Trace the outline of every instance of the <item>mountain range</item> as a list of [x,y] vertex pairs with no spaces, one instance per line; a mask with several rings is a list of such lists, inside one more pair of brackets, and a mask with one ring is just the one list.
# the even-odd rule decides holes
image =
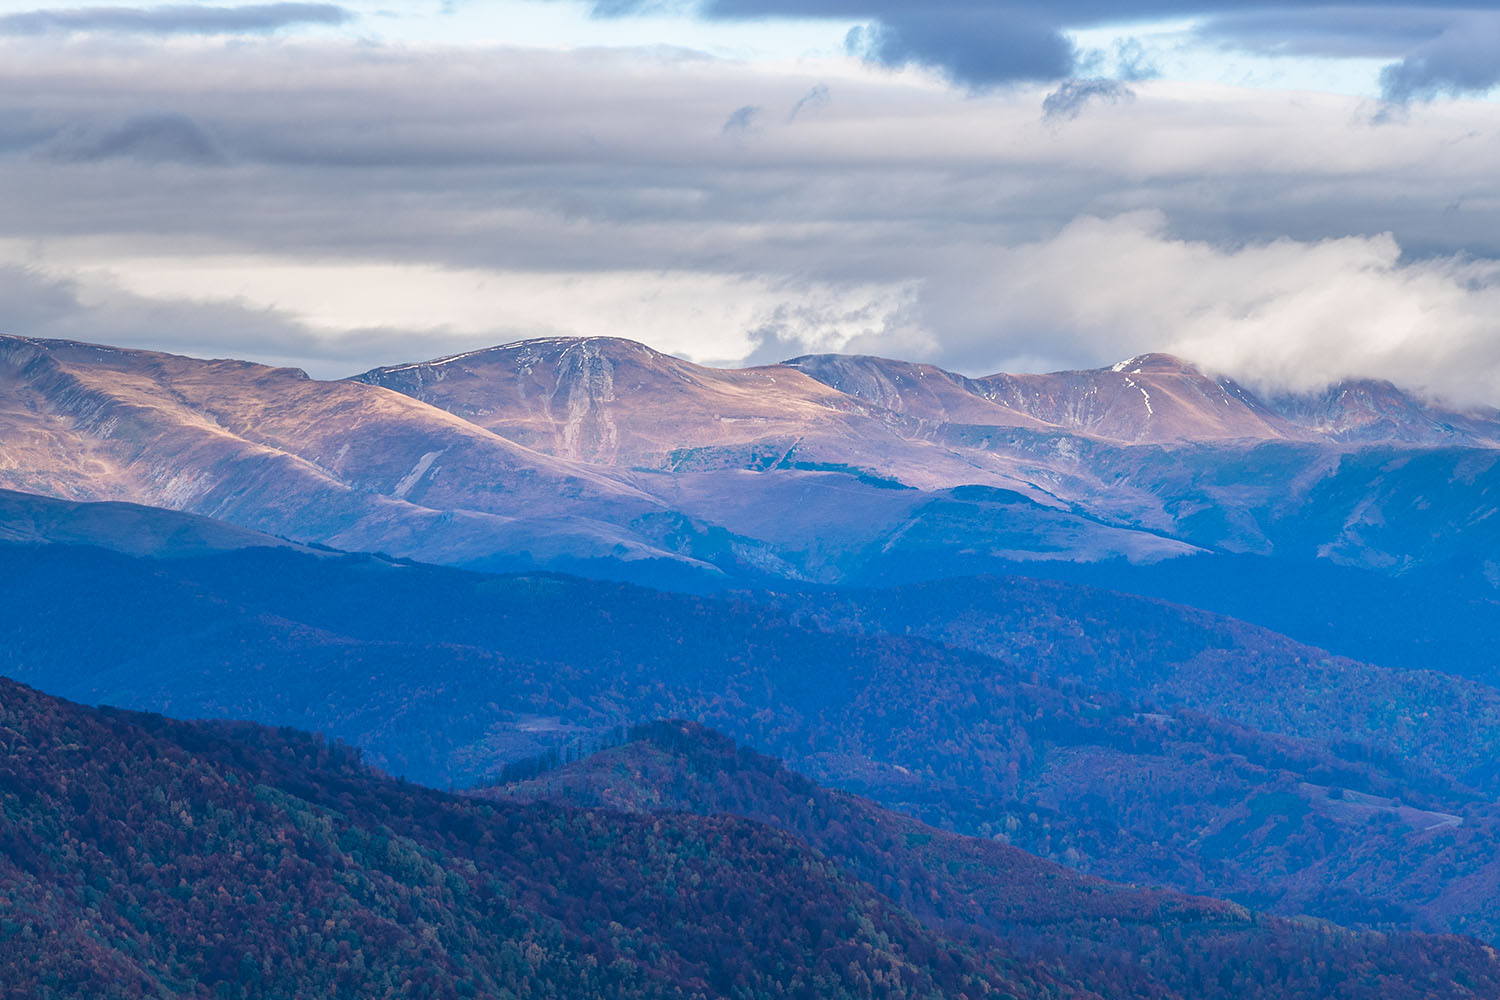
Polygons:
[[377,369],[343,382],[315,382],[298,371],[51,341],[0,339],[0,487],[67,499],[126,501],[187,511],[302,542],[480,568],[599,568],[649,582],[787,579],[843,584],[898,573],[961,575],[994,560],[1151,563],[1204,550],[1330,561],[1385,572],[1455,564],[1493,574],[1494,522],[1485,516],[1497,480],[1497,413],[1447,411],[1382,384],[1356,381],[1313,396],[1265,398],[1166,355],[1147,355],[1096,371],[966,378],[929,366],[862,357],[811,356],[734,372],[693,365],[627,341],[599,339],[531,341],[439,360]]
[[[535,340],[321,383],[293,370],[26,338],[0,338],[0,488],[75,501],[114,501],[183,511],[284,540],[490,571],[550,569],[688,590],[795,585],[877,585],[1014,572],[1082,581],[1209,607],[1361,659],[1487,676],[1495,664],[1482,632],[1453,626],[1462,621],[1500,625],[1500,544],[1493,498],[1500,487],[1500,420],[1493,411],[1451,411],[1385,384],[1354,380],[1311,395],[1256,394],[1160,354],[1093,371],[966,378],[928,366],[865,357],[811,356],[743,372],[701,367],[613,338]],[[1340,599],[1337,618],[1320,609]]]
[[[1500,413],[1453,410],[1382,383],[1351,381],[1308,394],[1263,393],[1157,353],[1091,371],[970,377],[893,359],[816,355],[746,370],[709,369],[615,338],[536,340],[322,382],[295,370],[64,342],[0,337],[0,672],[38,690],[0,681],[10,762],[0,780],[16,916],[0,912],[5,968],[77,984],[118,980],[143,997],[257,980],[354,993],[404,983],[434,995],[695,995],[1336,996],[1488,996],[1500,930],[1500,672],[1492,637],[1500,632]],[[237,968],[251,928],[274,910],[347,914],[337,934],[294,920],[295,948]],[[685,939],[700,922],[727,948],[721,907],[781,914],[747,929],[737,961],[718,967]],[[294,840],[309,895],[272,885],[253,842]],[[778,938],[776,921],[849,939],[833,970],[824,938]],[[229,924],[201,907],[212,880],[237,901]],[[257,860],[228,874],[211,858],[224,850]],[[143,862],[123,830],[151,830]],[[786,871],[814,873],[787,898]],[[45,831],[80,830],[59,849]]]

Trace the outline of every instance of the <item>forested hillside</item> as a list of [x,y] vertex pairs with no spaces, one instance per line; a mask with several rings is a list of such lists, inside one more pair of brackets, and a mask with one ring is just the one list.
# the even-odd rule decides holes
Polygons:
[[[958,926],[941,935],[845,868],[838,858],[769,825],[731,816],[643,815],[544,804],[520,805],[458,797],[376,775],[360,765],[355,752],[294,731],[226,723],[190,725],[150,715],[82,708],[0,680],[0,995],[19,997],[504,997],[1069,998],[1206,996],[1169,991],[1129,963],[1061,948],[1052,952]],[[1373,988],[1392,998],[1485,996],[1500,985],[1500,967],[1491,951],[1465,939],[1370,935],[1259,922],[1228,906],[1162,898],[1171,941],[1173,920],[1204,921],[1214,942],[1191,980],[1221,993],[1249,985],[1281,997],[1362,997]],[[828,794],[804,784],[816,810]]]
[[513,767],[508,781],[475,790],[474,795],[501,801],[549,801],[645,814],[743,815],[790,832],[935,927],[987,930],[1031,958],[1068,962],[1107,996],[1166,994],[1210,1000],[1334,996],[1351,989],[1376,988],[1366,972],[1381,949],[1410,947],[1433,939],[1355,934],[1329,926],[1267,917],[1221,901],[1093,879],[997,841],[955,835],[877,806],[867,799],[823,788],[766,758],[698,725],[679,721],[643,724],[622,735],[622,742],[567,765],[541,759]]
[[[194,726],[152,716],[82,708],[0,680],[0,994],[9,997],[552,997],[561,998],[1081,996],[1040,968],[956,945],[935,935],[792,838],[760,824],[731,818],[643,818],[598,811],[479,803],[384,778],[363,769],[353,752],[297,732],[240,725]],[[1455,941],[1420,946],[1427,954],[1389,958],[1415,972],[1465,945]]]
[[[441,786],[471,784],[539,751],[580,752],[617,726],[668,716],[688,717],[783,758],[799,772],[957,832],[1005,839],[1036,854],[1105,877],[1217,895],[1259,908],[1382,927],[1461,931],[1500,940],[1500,893],[1486,888],[1500,884],[1500,819],[1489,792],[1493,764],[1475,755],[1494,729],[1494,692],[1450,677],[1396,674],[1321,654],[1252,628],[1175,607],[1017,580],[992,586],[983,606],[1017,635],[987,655],[881,630],[879,594],[823,594],[826,621],[802,607],[679,595],[549,575],[495,577],[359,557],[255,549],[176,561],[136,559],[91,549],[0,547],[0,625],[18,639],[0,649],[4,671],[60,695],[192,716],[241,718],[320,731],[362,747],[381,768]],[[889,631],[941,627],[940,601],[925,623],[890,621]],[[1257,702],[1256,684],[1275,696]]]

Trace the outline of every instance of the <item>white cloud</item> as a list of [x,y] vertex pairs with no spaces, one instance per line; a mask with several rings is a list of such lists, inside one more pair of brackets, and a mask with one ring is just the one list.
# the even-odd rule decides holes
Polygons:
[[[321,377],[340,377],[379,363],[414,360],[512,340],[546,336],[617,336],[641,341],[668,352],[706,360],[746,358],[769,336],[799,350],[832,350],[871,333],[887,334],[912,302],[914,286],[870,283],[835,284],[693,271],[510,271],[357,260],[308,260],[205,253],[183,256],[117,255],[88,241],[54,241],[43,259],[24,244],[0,242],[0,265],[29,280],[10,287],[10,333],[116,342],[122,333],[136,339],[135,346],[216,354],[214,341],[273,336],[273,342],[247,352],[299,365]],[[164,315],[212,318],[221,328],[191,331],[175,321],[142,336],[137,317],[155,310]],[[406,352],[396,356],[373,354],[394,349]],[[22,310],[22,302],[47,304]]]
[[[1229,374],[1255,385],[1309,390],[1347,376],[1380,377],[1470,403],[1500,404],[1500,262],[1457,257],[1404,261],[1397,241],[1388,234],[1304,242],[1286,239],[1229,247],[1171,237],[1160,213],[1139,213],[1107,219],[1078,218],[1049,240],[996,251],[982,265],[989,277],[963,308],[991,317],[972,345],[945,343],[949,351],[1013,353],[1029,343],[1044,344],[1050,357],[1104,360],[1157,349],[1180,354],[1213,371]],[[937,289],[927,289],[921,315],[928,317]]]

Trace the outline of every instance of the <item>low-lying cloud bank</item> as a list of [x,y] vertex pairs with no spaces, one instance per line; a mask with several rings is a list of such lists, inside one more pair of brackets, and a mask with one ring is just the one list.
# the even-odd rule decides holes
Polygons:
[[[833,285],[690,271],[553,273],[434,269],[360,263],[301,265],[270,260],[138,262],[116,274],[89,268],[70,277],[0,266],[0,297],[7,303],[8,332],[139,345],[203,355],[229,353],[308,368],[316,376],[337,377],[375,364],[411,360],[527,337],[601,334],[638,339],[670,352],[722,364],[768,363],[806,352],[834,351],[926,360],[970,374],[1101,365],[1146,351],[1168,351],[1262,389],[1310,390],[1349,376],[1384,378],[1459,404],[1500,405],[1500,262],[1454,256],[1406,261],[1390,235],[1305,242],[1285,239],[1230,248],[1171,236],[1161,215],[1148,212],[1108,218],[1080,217],[1051,239],[938,262],[916,283]],[[257,281],[281,288],[280,309],[259,308],[231,291]],[[195,287],[203,297],[185,301],[172,291]]]
[[1307,390],[1350,376],[1382,378],[1462,403],[1500,405],[1500,262],[1457,256],[1404,261],[1397,241],[1388,234],[1306,242],[1286,239],[1230,247],[1172,237],[1159,213],[1141,213],[1110,218],[1077,218],[1052,239],[997,251],[969,276],[948,275],[921,290],[918,319],[923,327],[945,331],[940,352],[955,361],[983,358],[997,350],[1044,352],[1059,361],[1084,357],[1100,362],[1156,349],[1179,354],[1214,372],[1229,374],[1259,388]]

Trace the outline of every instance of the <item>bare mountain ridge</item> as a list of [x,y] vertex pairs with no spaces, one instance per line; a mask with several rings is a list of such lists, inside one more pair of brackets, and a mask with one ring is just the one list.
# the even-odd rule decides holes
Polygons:
[[[848,554],[862,560],[919,559],[926,573],[944,573],[956,554],[975,573],[991,558],[1096,560],[1118,552],[1137,562],[1203,549],[1316,558],[1388,572],[1490,550],[1489,492],[1500,484],[1500,421],[1493,412],[1457,413],[1387,387],[1382,420],[1369,419],[1361,382],[1313,395],[1264,399],[1230,379],[1212,377],[1176,357],[1150,353],[1098,370],[969,378],[926,365],[862,356],[811,355],[756,369],[733,371],[695,366],[624,340],[593,338],[536,341],[358,376],[461,414],[479,413],[488,428],[514,434],[523,414],[529,447],[567,456],[581,438],[560,414],[585,412],[616,444],[593,461],[658,474],[633,480],[693,518],[766,543],[810,579],[848,579]],[[1008,491],[1035,503],[1035,508],[932,510],[921,497],[854,496],[852,477],[933,492],[976,486]],[[838,483],[793,474],[798,470],[844,472]],[[1100,536],[1100,525],[1135,532],[1130,539]]]
[[292,540],[481,568],[551,567],[647,580],[781,578],[828,582],[985,572],[993,560],[1155,561],[1205,550],[1318,558],[1387,571],[1495,550],[1500,538],[1485,516],[1500,480],[1500,451],[1484,435],[1487,422],[1411,401],[1400,441],[1394,418],[1371,422],[1349,408],[1354,392],[1303,408],[1270,403],[1168,356],[1150,355],[1092,372],[966,378],[929,366],[873,358],[814,356],[740,372],[698,366],[625,340],[560,338],[523,342],[323,383],[295,370],[53,341],[0,337],[0,487],[64,499],[125,501],[195,513]]
[[[404,393],[543,453],[606,467],[690,473],[702,470],[837,467],[877,473],[918,489],[942,489],[974,482],[1017,489],[1045,502],[1047,496],[999,462],[977,463],[920,434],[921,417],[859,398],[787,364],[739,370],[698,366],[625,339],[601,337],[532,340],[425,362],[372,370],[351,379]],[[1042,424],[1016,413],[1014,425],[1041,429]]]
[[387,387],[448,410],[514,441],[574,459],[605,464],[636,461],[711,437],[712,444],[733,445],[781,435],[794,439],[813,420],[864,409],[834,390],[794,373],[773,374],[760,368],[739,371],[705,368],[655,351],[639,343],[611,338],[559,338],[521,342],[421,363],[378,369],[355,377],[355,381]]
[[1493,409],[1451,410],[1401,389],[1386,380],[1348,379],[1310,393],[1274,393],[1263,398],[1228,376],[1210,376],[1185,360],[1163,353],[1148,353],[1099,369],[964,377],[932,366],[868,356],[818,355],[796,358],[784,363],[858,398],[895,411],[935,422],[1040,428],[1128,444],[1162,444],[1174,442],[1284,441],[1500,447],[1500,412]]
[[350,383],[314,381],[298,370],[53,341],[0,337],[0,487],[79,501],[126,501],[201,514],[261,532],[352,549],[383,549],[439,561],[460,561],[527,544],[567,551],[626,557],[651,551],[648,543],[615,522],[660,510],[660,502],[600,469],[543,455],[402,394]]
[[1208,377],[1195,367],[1168,354],[1148,354],[1123,361],[1106,369],[1033,375],[995,375],[979,381],[984,393],[1066,428],[1129,443],[1159,443],[1175,441],[1259,440],[1315,440],[1316,435],[1276,414],[1253,395],[1230,379]]
[[796,358],[786,363],[858,397],[871,399],[888,408],[934,422],[1043,429],[1126,444],[1155,444],[1190,441],[1320,440],[1319,434],[1284,419],[1230,379],[1211,379],[1189,364],[1168,355],[1150,353],[1104,369],[1034,374],[998,374],[972,379],[927,366],[876,358],[825,355]]
[[1281,394],[1270,396],[1270,404],[1279,414],[1329,439],[1341,442],[1402,442],[1416,444],[1495,444],[1500,441],[1500,412],[1489,410],[1454,411],[1425,401],[1384,380],[1354,379],[1334,384],[1319,392],[1297,395]]
[[[617,573],[755,571],[797,576],[810,571],[786,562],[781,550],[798,539],[754,535],[758,490],[787,486],[814,491],[813,503],[856,529],[840,546],[864,547],[898,525],[923,493],[976,482],[1026,493],[1040,506],[1021,531],[1023,550],[1044,542],[1062,522],[1070,550],[1157,559],[1192,547],[1081,519],[998,461],[986,468],[938,443],[902,436],[894,418],[788,369],[721,376],[619,340],[598,351],[592,342],[554,341],[493,351],[513,373],[514,391],[488,406],[483,395],[460,414],[392,390],[355,381],[319,382],[296,370],[57,341],[0,337],[0,488],[78,501],[125,501],[189,512],[299,541],[458,565],[574,567],[607,561]],[[461,389],[464,364],[412,368],[421,381]],[[637,375],[614,372],[621,351],[642,359]],[[796,383],[768,405],[758,387]],[[907,496],[892,505],[886,483],[898,480]],[[879,516],[849,519],[850,511],[874,503]],[[747,471],[774,471],[750,484],[737,476]],[[515,442],[482,424],[491,423],[523,439]],[[727,502],[745,517],[719,517]],[[567,455],[584,451],[599,461],[581,462]],[[849,480],[869,471],[878,485]],[[545,376],[541,359],[560,369]]]
[[429,361],[370,370],[353,380],[392,388],[452,412],[541,451],[592,462],[638,461],[707,442],[720,446],[807,435],[809,421],[880,419],[887,423],[963,424],[1058,432],[1127,444],[1157,444],[1187,441],[1295,441],[1497,446],[1500,442],[1500,413],[1460,413],[1420,400],[1389,383],[1352,379],[1311,394],[1278,394],[1264,400],[1231,378],[1209,376],[1190,363],[1162,352],[1139,355],[1106,368],[1034,374],[999,373],[973,379],[927,364],[860,355],[807,355],[748,370],[699,366],[624,339],[599,337],[531,340]]

